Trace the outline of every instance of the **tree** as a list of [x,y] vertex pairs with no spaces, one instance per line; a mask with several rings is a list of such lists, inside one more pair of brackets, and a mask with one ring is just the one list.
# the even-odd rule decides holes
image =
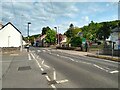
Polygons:
[[46,31],[52,30],[47,26],[48,27],[43,27],[42,30],[42,35],[44,35],[48,32]]
[[77,36],[75,37],[73,37],[70,42],[71,44],[71,46],[78,47],[80,47],[82,43],[82,41],[81,37]]
[[44,41],[50,45],[57,43],[56,42],[56,32],[55,31],[50,29],[50,30],[47,31],[46,34],[47,35],[45,39],[46,40]]
[[109,23],[108,25],[107,22],[104,22],[100,28],[99,29],[97,33],[98,39],[102,40],[106,41],[105,40],[109,38],[111,31]]
[[64,34],[67,36],[68,40],[69,43],[72,38],[77,36],[78,32],[79,32],[83,31],[79,28],[78,27],[74,27],[73,23],[72,25],[71,23],[68,29]]

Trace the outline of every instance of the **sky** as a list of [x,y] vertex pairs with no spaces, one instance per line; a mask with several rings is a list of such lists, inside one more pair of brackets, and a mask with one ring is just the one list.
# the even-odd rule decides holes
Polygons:
[[0,3],[1,8],[0,12],[1,12],[0,16],[2,24],[4,25],[9,22],[11,22],[22,32],[23,36],[27,36],[28,22],[31,22],[30,27],[30,35],[39,34],[41,33],[43,27],[49,26],[50,28],[54,29],[54,27],[57,27],[58,31],[58,32],[63,34],[69,27],[69,26],[71,23],[75,26],[80,27],[84,27],[82,26],[87,25],[92,21],[100,23],[99,22],[109,21],[118,20],[118,0],[99,0],[99,3],[98,0],[57,0],[17,0],[5,0]]

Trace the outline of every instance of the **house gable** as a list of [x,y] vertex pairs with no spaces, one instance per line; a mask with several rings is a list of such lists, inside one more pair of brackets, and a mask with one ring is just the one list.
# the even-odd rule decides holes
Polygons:
[[7,23],[7,24],[3,26],[0,30],[4,30],[2,29],[4,28],[10,24],[13,28],[14,27],[21,35],[22,33],[10,22]]

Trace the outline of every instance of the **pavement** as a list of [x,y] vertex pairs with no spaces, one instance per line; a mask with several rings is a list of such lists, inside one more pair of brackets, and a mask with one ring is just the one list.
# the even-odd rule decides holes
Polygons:
[[68,50],[64,50],[56,49],[65,53],[66,53],[74,55],[85,56],[93,57],[97,58],[110,60],[119,62],[120,61],[120,57],[107,55],[103,55],[90,52],[84,52],[80,51]]
[[9,54],[7,53],[2,55],[2,61],[0,61],[1,64],[2,62],[2,88],[51,88],[49,84],[48,86],[48,82],[45,77],[45,76],[42,75],[42,72],[38,66],[36,62],[32,56],[30,59],[30,52],[26,52],[26,50],[21,51],[23,52],[15,52],[11,54],[9,52]]

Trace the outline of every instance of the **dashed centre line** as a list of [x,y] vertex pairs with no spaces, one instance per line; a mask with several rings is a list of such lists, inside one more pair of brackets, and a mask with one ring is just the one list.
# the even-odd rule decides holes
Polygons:
[[112,74],[114,73],[118,73],[120,71],[116,70],[114,71],[109,72]]
[[[90,65],[94,65],[93,66],[104,71],[112,74],[113,73],[118,73],[119,71],[118,70],[110,71],[110,68],[104,68],[98,65],[87,62],[83,61],[79,61],[75,60],[72,58],[64,56],[57,54],[52,54],[58,56],[65,58],[70,59],[70,60],[78,63],[78,62]],[[51,54],[51,53],[50,52],[50,54]]]

